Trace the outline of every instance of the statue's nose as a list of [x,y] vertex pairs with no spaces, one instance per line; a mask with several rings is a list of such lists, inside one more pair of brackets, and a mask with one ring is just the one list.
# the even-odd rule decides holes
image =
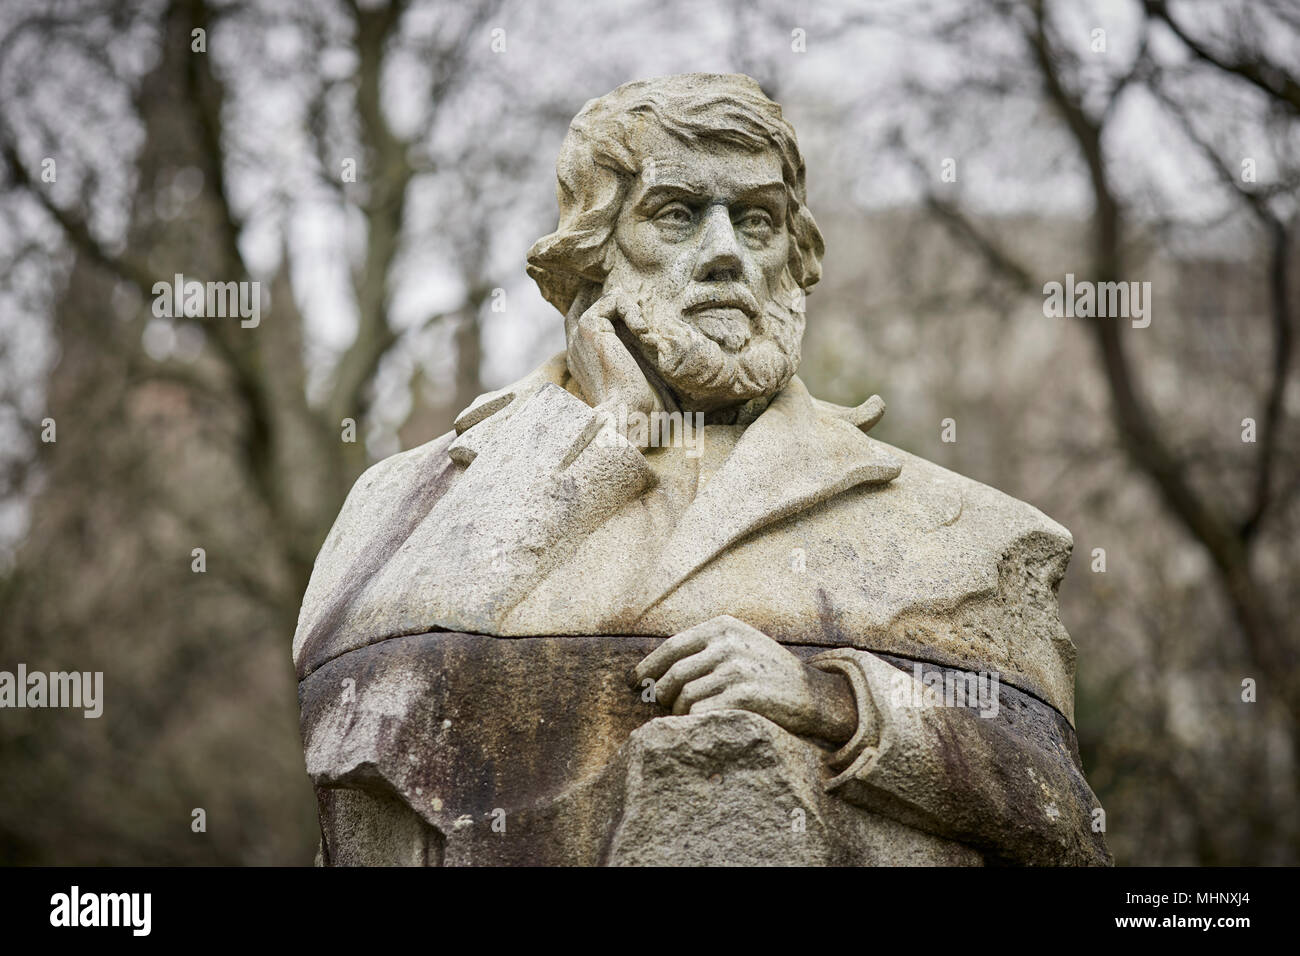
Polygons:
[[720,204],[708,207],[702,226],[702,237],[693,278],[697,281],[737,281],[741,276],[743,266],[740,249],[727,207]]

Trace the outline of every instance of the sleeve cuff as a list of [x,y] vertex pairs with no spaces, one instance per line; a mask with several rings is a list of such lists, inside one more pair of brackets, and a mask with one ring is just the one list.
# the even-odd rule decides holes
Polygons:
[[854,656],[857,652],[850,649],[835,649],[815,656],[807,661],[808,665],[823,671],[841,674],[848,680],[852,691],[857,715],[857,726],[852,736],[846,744],[828,758],[828,765],[840,775],[828,785],[828,789],[837,785],[845,775],[840,772],[852,767],[871,750],[873,755],[879,736],[879,716],[867,681]]

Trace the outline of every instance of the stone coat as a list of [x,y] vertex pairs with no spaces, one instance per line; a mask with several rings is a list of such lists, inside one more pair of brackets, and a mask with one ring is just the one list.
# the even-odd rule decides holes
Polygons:
[[[482,397],[457,419],[457,431],[376,464],[357,481],[317,559],[294,639],[309,765],[323,798],[340,788],[380,789],[435,832],[440,862],[457,858],[448,841],[460,822],[510,793],[523,820],[593,787],[618,790],[623,821],[551,858],[539,849],[507,862],[669,862],[608,834],[634,832],[637,816],[662,812],[628,791],[627,762],[656,752],[670,726],[700,724],[702,739],[741,737],[808,763],[824,795],[804,801],[814,815],[838,814],[841,799],[879,824],[846,855],[828,831],[822,862],[933,862],[1107,863],[1110,857],[1092,823],[1097,804],[1081,773],[1073,731],[1074,646],[1058,619],[1056,593],[1073,545],[1067,531],[1027,504],[868,437],[870,408],[846,409],[815,400],[796,377],[749,426],[707,426],[687,503],[674,509],[651,452],[598,437],[600,421],[571,380],[562,353],[516,385]],[[820,668],[841,671],[854,689],[861,723],[855,737],[835,755],[751,715],[731,719],[669,718],[644,724],[654,713],[611,704],[588,715],[612,737],[587,755],[586,768],[543,794],[505,779],[452,786],[486,751],[469,747],[458,766],[422,776],[334,710],[318,672],[327,667],[332,686],[352,662],[369,661],[359,684],[405,722],[431,720],[431,688],[396,677],[367,685],[377,646],[422,634],[422,653],[442,661],[437,634],[510,638],[588,636],[664,638],[724,613],[756,627]],[[996,673],[1004,687],[999,717],[989,719],[968,708],[907,707],[912,662],[949,670]],[[557,695],[577,712],[608,691],[593,686]],[[476,842],[466,862],[496,862],[500,850]],[[583,813],[593,815],[606,797],[588,796]],[[475,639],[485,660],[499,652]],[[433,811],[424,790],[441,794]],[[526,760],[516,774],[538,773]]]

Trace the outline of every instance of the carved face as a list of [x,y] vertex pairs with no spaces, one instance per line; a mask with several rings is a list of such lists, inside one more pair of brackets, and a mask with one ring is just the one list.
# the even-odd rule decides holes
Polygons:
[[645,158],[641,175],[628,193],[613,233],[612,263],[604,289],[622,288],[637,296],[649,329],[636,336],[645,357],[674,392],[696,409],[707,410],[776,393],[797,370],[803,326],[802,295],[788,268],[790,238],[786,222],[786,189],[775,151],[755,152],[717,142],[690,146],[651,124],[642,133],[639,152]]

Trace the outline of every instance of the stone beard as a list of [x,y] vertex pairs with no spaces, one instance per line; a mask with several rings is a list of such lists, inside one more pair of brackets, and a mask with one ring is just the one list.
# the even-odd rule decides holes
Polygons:
[[753,314],[748,323],[726,322],[706,313],[693,322],[684,318],[688,311],[718,300],[719,290],[690,287],[685,296],[666,298],[651,283],[640,283],[634,294],[645,322],[629,330],[644,350],[644,356],[662,380],[675,393],[697,403],[746,402],[778,393],[796,373],[801,359],[801,341],[805,326],[803,293],[786,268],[776,295],[761,305],[754,295],[739,285],[724,294],[745,299]]

